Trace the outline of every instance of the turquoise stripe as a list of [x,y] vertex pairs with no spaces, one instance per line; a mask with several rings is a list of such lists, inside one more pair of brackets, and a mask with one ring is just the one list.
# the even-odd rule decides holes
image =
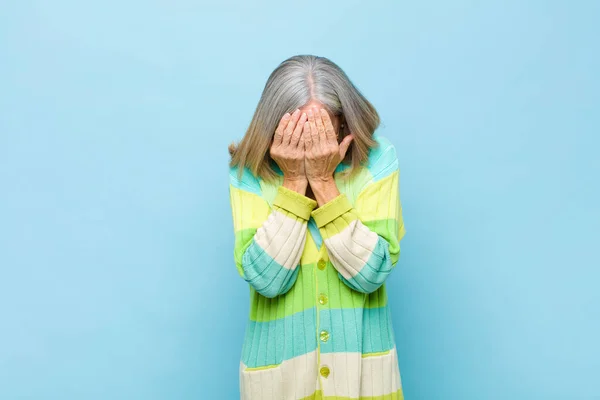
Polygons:
[[369,161],[367,167],[372,176],[374,181],[377,181],[382,179],[399,169],[398,159],[394,145],[385,137],[380,135],[376,132],[373,137],[379,144],[379,146],[371,149],[368,159]]
[[307,227],[310,232],[315,243],[316,247],[318,250],[321,248],[323,240],[319,229],[313,217],[311,216],[307,223]]
[[389,251],[389,243],[379,235],[378,241],[374,249],[367,262],[355,276],[349,279],[344,278],[338,271],[339,278],[346,284],[352,288],[363,293],[371,293],[378,289],[383,284],[387,277],[391,272],[393,268]]
[[321,342],[320,348],[322,353],[343,352],[354,352],[371,353],[385,351],[393,348],[394,344],[393,328],[391,322],[391,315],[387,306],[376,308],[368,308],[321,310],[319,317],[319,331],[326,330],[329,334],[329,339],[325,342]]
[[242,362],[249,367],[256,367],[279,364],[285,360],[308,353],[316,349],[317,345],[315,328],[316,324],[316,311],[314,307],[283,318],[266,322],[258,322],[250,320],[247,325],[242,355]]
[[288,291],[296,281],[300,268],[298,267],[293,270],[285,268],[277,262],[253,239],[252,242],[245,252],[242,259],[242,266],[244,273],[244,279],[248,282],[263,296],[272,298]]
[[[284,361],[313,351],[317,348],[316,315],[315,307],[273,321],[263,322],[249,321],[246,330],[244,344],[242,352],[242,360],[247,367],[258,367],[279,364]],[[380,352],[392,349],[394,345],[394,338],[390,312],[387,305],[379,308],[355,309],[325,309],[319,311],[319,331],[326,330],[329,334],[329,339],[325,342],[320,342],[321,353],[344,352],[354,352],[371,353]]]
[[229,172],[230,184],[237,188],[261,196],[261,190],[259,178],[253,175],[250,170],[245,166],[243,171],[241,179],[238,179],[239,166],[230,168]]

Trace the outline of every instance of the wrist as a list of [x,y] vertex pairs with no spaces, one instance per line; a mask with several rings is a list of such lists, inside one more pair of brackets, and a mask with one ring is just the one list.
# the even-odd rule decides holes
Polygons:
[[309,183],[314,194],[317,202],[319,206],[323,205],[336,197],[340,194],[334,179],[333,177],[325,179],[310,179]]
[[309,184],[313,189],[317,189],[329,187],[333,184],[334,185],[335,185],[335,181],[333,177],[334,176],[331,176],[326,178],[320,177],[308,177],[307,179]]
[[307,188],[308,184],[308,180],[306,178],[302,178],[300,177],[296,178],[284,177],[284,180],[282,186],[299,193],[300,194],[305,195]]

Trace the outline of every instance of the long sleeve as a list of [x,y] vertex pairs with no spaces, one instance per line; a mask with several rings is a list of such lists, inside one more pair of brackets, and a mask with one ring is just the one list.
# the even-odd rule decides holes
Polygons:
[[235,234],[234,259],[239,274],[261,295],[272,298],[287,292],[295,282],[299,271],[298,267],[306,239],[308,219],[317,202],[283,186],[278,186],[272,209],[260,194],[258,186],[238,181],[234,176],[230,175],[231,179],[229,188]]
[[369,167],[370,178],[360,190],[353,206],[345,194],[343,193],[313,211],[312,214],[323,238],[329,257],[341,280],[347,285],[355,290],[365,293],[372,293],[381,286],[394,268],[399,258],[400,250],[399,242],[405,233],[399,193],[399,171],[395,148],[390,144]]

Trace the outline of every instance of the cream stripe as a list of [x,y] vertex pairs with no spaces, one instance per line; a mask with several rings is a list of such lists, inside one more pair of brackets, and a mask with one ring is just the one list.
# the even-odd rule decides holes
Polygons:
[[327,366],[330,370],[330,375],[326,378],[321,379],[324,396],[336,396],[357,398],[360,391],[361,377],[361,354],[357,352],[350,353],[346,352],[338,353],[321,353],[320,357],[321,361],[321,366]]
[[240,366],[240,382],[241,400],[295,400],[312,395],[318,389],[317,364],[317,355],[316,350],[309,353],[284,361],[280,365],[264,369],[246,371],[246,367],[241,361]]
[[297,220],[289,217],[277,210],[273,210],[269,215],[264,223],[256,232],[254,239],[267,254],[279,264],[288,269],[293,269],[297,266],[300,259],[306,237],[307,225],[306,221]]
[[377,244],[379,237],[376,233],[364,226],[360,220],[356,219],[349,223],[349,225],[342,231],[325,240],[325,244],[329,252],[331,260],[334,265],[344,278],[349,279],[357,275],[370,258]]
[[392,393],[402,388],[395,347],[387,354],[365,357],[361,357],[361,353],[321,353],[321,366],[325,365],[330,368],[330,375],[326,378],[322,378],[323,396],[335,396],[355,398],[359,397],[380,396]]
[[360,396],[380,396],[394,392],[401,388],[401,381],[398,364],[396,348],[392,348],[388,354],[362,358],[362,366],[361,387]]

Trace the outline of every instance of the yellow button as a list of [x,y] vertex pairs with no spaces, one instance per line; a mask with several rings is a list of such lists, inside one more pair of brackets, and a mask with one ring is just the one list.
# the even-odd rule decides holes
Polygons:
[[326,366],[324,366],[320,368],[320,373],[323,377],[327,378],[328,377],[330,373],[330,369]]
[[328,300],[328,298],[326,294],[321,293],[318,298],[319,303],[322,305],[323,305],[327,304]]
[[326,264],[325,260],[321,259],[320,259],[317,264],[319,269],[322,270],[324,270],[326,266]]
[[328,341],[330,334],[329,336],[329,332],[322,330],[320,333],[320,337],[321,341],[326,342]]

